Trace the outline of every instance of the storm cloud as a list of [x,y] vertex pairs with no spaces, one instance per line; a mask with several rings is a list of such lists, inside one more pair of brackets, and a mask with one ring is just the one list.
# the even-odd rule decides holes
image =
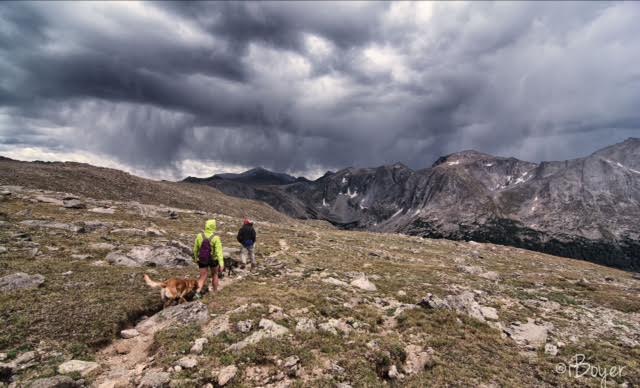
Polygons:
[[0,12],[0,154],[23,159],[73,159],[126,169],[146,176],[176,179],[191,175],[207,176],[223,170],[235,171],[255,166],[313,176],[323,171],[351,166],[373,166],[400,161],[415,169],[429,166],[439,155],[469,149],[534,161],[579,157],[630,136],[640,136],[640,3],[458,2],[351,2],[208,2],[18,3],[2,2]]

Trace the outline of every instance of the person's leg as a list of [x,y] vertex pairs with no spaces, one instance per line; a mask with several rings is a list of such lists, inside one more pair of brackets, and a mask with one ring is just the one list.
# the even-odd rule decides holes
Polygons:
[[243,246],[241,246],[240,256],[240,260],[242,264],[246,266],[247,264],[247,256],[246,258],[247,249]]
[[217,266],[211,268],[212,274],[212,281],[211,279],[212,284],[213,292],[217,292],[219,287],[219,278],[218,273],[219,267]]
[[199,274],[198,285],[197,294],[200,294],[206,282],[208,273],[208,269],[209,268],[205,267],[199,269]]
[[251,261],[251,269],[255,269],[256,265],[255,250],[255,244],[249,248],[248,249]]

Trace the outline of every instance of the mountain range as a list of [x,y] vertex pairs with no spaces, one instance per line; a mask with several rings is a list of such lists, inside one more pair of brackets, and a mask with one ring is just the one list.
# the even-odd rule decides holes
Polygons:
[[184,181],[212,186],[228,195],[262,201],[295,218],[325,220],[340,228],[385,232],[394,232],[425,237],[498,243],[629,269],[640,269],[640,138],[630,138],[625,141],[599,150],[588,156],[570,160],[533,163],[510,157],[499,157],[471,150],[455,153],[441,157],[429,168],[414,170],[400,163],[372,168],[346,168],[336,172],[329,172],[314,181],[257,168],[241,174],[218,174],[206,179],[189,177]]

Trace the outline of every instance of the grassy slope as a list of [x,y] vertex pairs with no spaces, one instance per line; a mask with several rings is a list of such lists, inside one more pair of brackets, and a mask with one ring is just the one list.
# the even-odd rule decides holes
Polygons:
[[[205,299],[213,314],[223,314],[246,303],[260,303],[264,306],[231,316],[231,322],[269,317],[268,305],[282,306],[287,316],[272,319],[291,329],[295,328],[294,309],[306,308],[305,316],[321,321],[331,318],[350,319],[366,326],[345,337],[323,333],[297,333],[281,339],[263,341],[236,354],[223,351],[225,347],[247,336],[235,330],[211,339],[205,351],[206,359],[196,371],[183,372],[175,378],[194,379],[194,386],[211,380],[211,369],[234,362],[240,369],[240,384],[252,368],[262,367],[274,374],[277,359],[297,354],[305,371],[321,368],[330,359],[345,369],[345,373],[309,373],[305,384],[328,385],[345,380],[356,386],[375,386],[389,384],[383,373],[392,364],[401,364],[406,343],[414,343],[434,349],[435,364],[401,383],[409,386],[442,385],[465,386],[491,382],[501,386],[572,385],[577,381],[554,372],[555,363],[568,361],[572,354],[585,353],[594,365],[627,367],[620,382],[640,383],[640,349],[626,346],[614,331],[599,332],[598,314],[610,314],[621,328],[637,321],[640,310],[639,283],[624,272],[587,263],[507,247],[413,238],[406,236],[337,231],[317,223],[304,224],[282,219],[260,204],[255,204],[259,242],[259,260],[275,252],[288,271],[266,269]],[[98,232],[84,234],[27,228],[16,223],[26,219],[50,219],[64,222],[100,220],[126,227],[157,227],[166,231],[166,239],[175,239],[187,244],[207,216],[181,213],[177,221],[158,217],[145,218],[123,210],[113,215],[94,214],[16,198],[0,203],[9,227],[0,230],[0,243],[11,250],[0,257],[0,276],[19,271],[44,274],[45,285],[37,290],[0,294],[0,349],[13,356],[25,350],[45,347],[61,353],[22,373],[23,379],[54,374],[54,367],[65,357],[92,358],[97,349],[114,338],[120,328],[138,316],[159,307],[157,293],[146,288],[140,278],[145,269],[93,266],[94,260],[103,259],[106,252],[93,252],[93,260],[73,260],[70,254],[85,253],[89,242],[109,242],[126,245],[149,244],[149,238],[108,236]],[[556,325],[551,337],[569,344],[556,358],[538,351],[532,359],[512,342],[488,325],[449,311],[413,309],[399,314],[376,303],[376,298],[414,303],[430,292],[440,296],[456,293],[464,289],[482,290],[505,324],[515,320],[526,321],[527,317],[541,318]],[[25,177],[28,164],[16,168],[19,178],[2,171],[0,182],[27,185],[34,179],[50,189],[59,188],[46,179],[78,179],[62,186],[67,192],[90,193],[77,172],[92,168],[66,164],[60,173],[54,168],[46,178],[40,170]],[[171,366],[202,333],[196,326],[162,332],[155,340],[156,366]],[[123,194],[116,189],[91,197],[135,199],[136,184],[152,186],[137,200],[158,204],[171,198],[173,206],[188,207],[187,201],[171,197],[193,188],[167,184],[177,190],[166,197],[155,192],[157,182],[123,183]],[[215,202],[210,211],[219,213],[220,231],[224,246],[234,245],[234,235],[242,214],[234,212],[241,200],[224,198],[211,189]],[[375,293],[325,284],[321,279],[330,276],[347,282],[351,271],[365,272],[379,288]],[[23,246],[13,236],[23,231],[40,244],[41,254],[34,259],[26,258]],[[495,282],[457,270],[460,263],[498,272],[501,279]],[[560,303],[560,310],[548,313],[530,302],[546,299]],[[158,270],[157,278],[194,273],[188,270]],[[575,320],[572,313],[595,314],[591,319]],[[599,386],[598,379],[583,379],[581,385]],[[207,202],[206,194],[199,192],[192,197]],[[377,350],[366,345],[373,340],[380,342]],[[101,190],[114,175],[110,169]],[[394,315],[397,327],[388,325]],[[283,250],[280,240],[284,240],[289,250]]]

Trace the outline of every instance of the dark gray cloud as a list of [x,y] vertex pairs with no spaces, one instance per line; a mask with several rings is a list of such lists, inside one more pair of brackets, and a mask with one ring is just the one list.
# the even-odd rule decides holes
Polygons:
[[418,169],[429,165],[440,155],[470,148],[534,161],[577,157],[630,136],[640,136],[640,38],[640,5],[635,2],[613,3],[503,3],[266,2],[48,3],[3,3],[0,11],[0,153],[22,158],[72,158],[123,167],[148,176],[172,178],[259,165],[278,170],[310,174],[352,165],[371,166],[399,161]]

